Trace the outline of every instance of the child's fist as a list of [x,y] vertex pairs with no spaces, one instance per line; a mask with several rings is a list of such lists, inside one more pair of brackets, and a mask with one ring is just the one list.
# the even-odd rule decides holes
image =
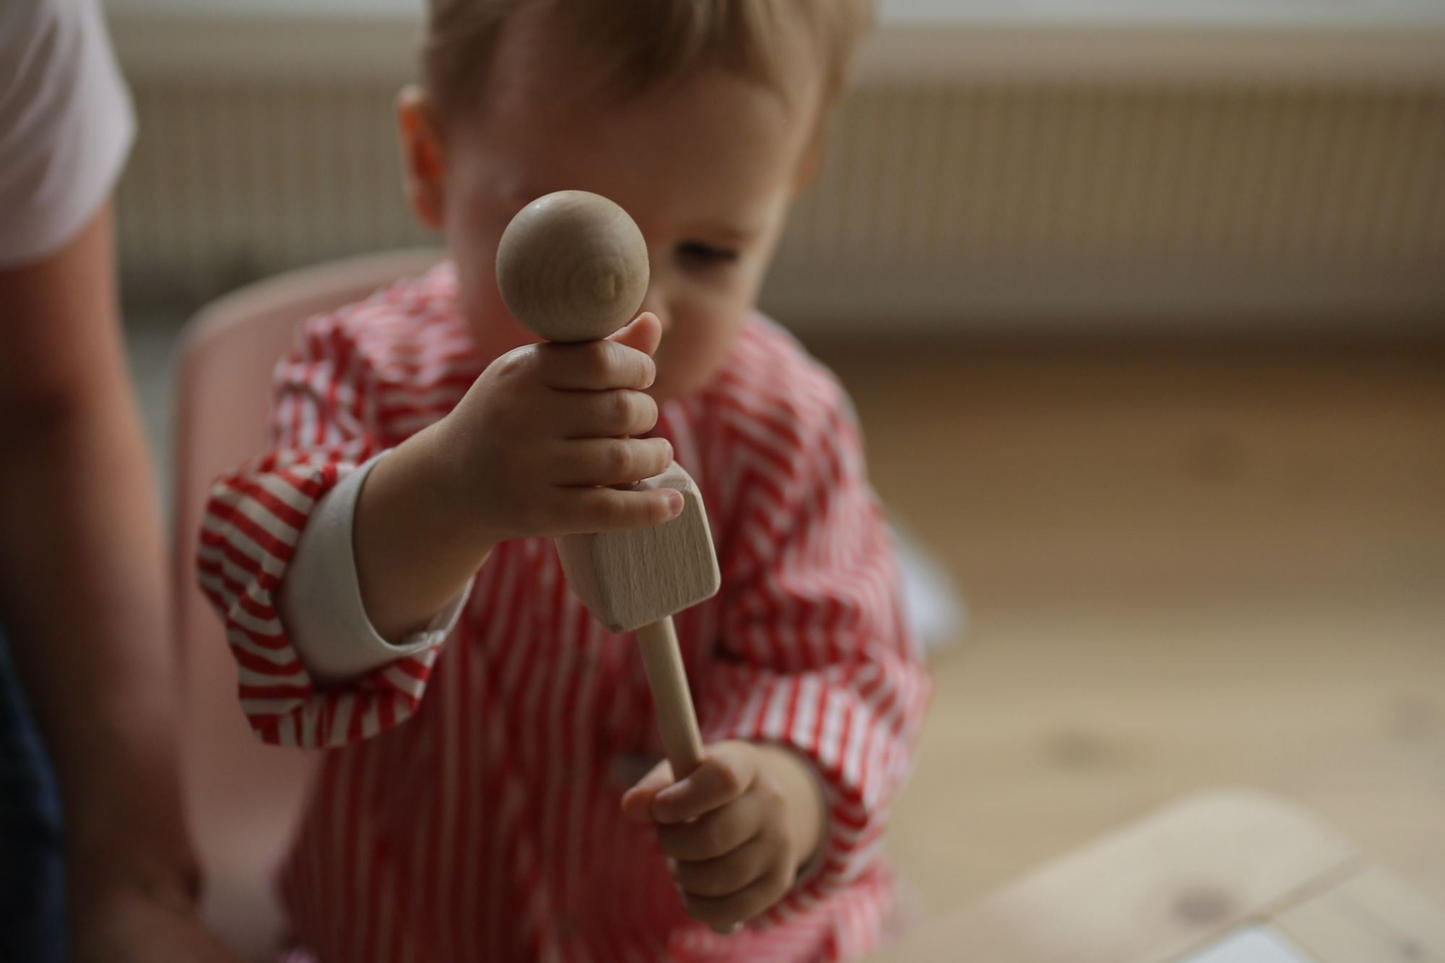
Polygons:
[[673,782],[670,766],[664,761],[626,793],[622,801],[623,814],[634,821],[656,823],[660,847],[666,853],[689,915],[723,932],[763,912],[789,892],[799,868],[811,858],[821,837],[822,801],[816,782],[801,759],[783,749],[736,740],[708,746],[708,756],[699,768],[681,782]]
[[672,447],[666,439],[626,437],[650,432],[659,416],[656,403],[645,391],[655,380],[654,352],[662,334],[656,316],[645,313],[607,340],[575,344],[533,344],[511,351],[490,365],[440,427],[447,485],[460,519],[493,544],[509,538],[571,534],[660,524],[680,512],[683,497],[673,490],[627,491],[613,488],[661,473],[672,463]]

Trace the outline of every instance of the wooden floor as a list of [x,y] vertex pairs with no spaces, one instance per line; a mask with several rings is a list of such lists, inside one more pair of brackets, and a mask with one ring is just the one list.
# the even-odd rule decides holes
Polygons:
[[1221,784],[1258,786],[1302,803],[1344,832],[1363,850],[1445,905],[1445,348],[1280,348],[843,350],[821,352],[853,391],[869,440],[873,480],[882,495],[946,561],[966,591],[973,619],[967,637],[936,662],[936,694],[914,780],[897,807],[891,847],[896,862],[937,914],[1170,799]]

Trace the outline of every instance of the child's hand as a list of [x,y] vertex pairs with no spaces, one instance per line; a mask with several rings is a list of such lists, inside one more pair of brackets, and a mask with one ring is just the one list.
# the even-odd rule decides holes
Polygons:
[[706,761],[687,778],[674,784],[669,765],[664,761],[623,796],[623,813],[635,822],[656,822],[660,846],[666,854],[689,916],[724,931],[768,909],[789,891],[799,869],[813,857],[822,837],[823,805],[817,782],[804,761],[784,748],[731,740],[708,747]]
[[654,353],[662,333],[656,316],[645,313],[605,341],[576,344],[534,344],[513,350],[490,365],[439,427],[450,490],[458,501],[458,521],[485,535],[491,544],[510,538],[593,532],[659,524],[679,513],[683,497],[675,491],[635,492],[602,487],[627,484],[663,472],[672,461],[672,448],[666,439],[624,438],[652,430],[658,416],[657,404],[645,391],[655,380]]
[[681,512],[683,497],[674,490],[626,491],[602,486],[626,484],[658,474],[670,465],[673,451],[665,439],[623,438],[651,430],[657,420],[657,404],[644,391],[656,375],[651,355],[658,346],[662,328],[654,315],[644,314],[606,341],[581,344],[535,344],[514,350],[490,364],[449,415],[405,441],[375,466],[358,495],[353,532],[358,578],[367,615],[383,638],[400,639],[424,627],[471,577],[496,545],[511,538],[593,532],[659,524]]

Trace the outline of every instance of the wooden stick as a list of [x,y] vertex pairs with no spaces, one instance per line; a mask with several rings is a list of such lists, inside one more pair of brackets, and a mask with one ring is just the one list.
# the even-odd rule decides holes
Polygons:
[[[666,616],[659,620],[643,626],[636,631],[646,675],[657,709],[662,740],[675,781],[684,779],[703,763],[704,750],[672,617]],[[741,923],[728,926],[712,926],[713,931],[722,936],[729,936],[739,932]]]
[[637,636],[646,675],[657,709],[662,740],[676,780],[684,779],[700,766],[704,757],[703,746],[672,617],[666,617],[638,629]]

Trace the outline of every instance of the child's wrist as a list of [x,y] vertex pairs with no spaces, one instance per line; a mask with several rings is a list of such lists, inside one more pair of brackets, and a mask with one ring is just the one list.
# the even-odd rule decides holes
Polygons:
[[484,562],[490,549],[486,533],[459,516],[461,500],[446,463],[444,441],[430,427],[406,440],[373,466],[359,489],[352,522],[352,549],[363,606],[371,625],[383,639],[396,641],[421,630],[451,601]]
[[756,743],[762,758],[762,767],[784,794],[787,804],[789,835],[794,845],[795,870],[801,871],[815,860],[824,843],[826,822],[826,805],[820,778],[813,766],[798,753],[786,747],[769,743]]
[[408,486],[419,504],[430,503],[436,507],[435,518],[438,534],[445,538],[463,538],[478,558],[484,558],[503,540],[494,521],[476,496],[477,491],[490,488],[486,480],[467,469],[466,460],[456,454],[465,450],[452,436],[458,428],[445,418],[411,437],[403,446],[414,448],[408,454],[411,473]]

